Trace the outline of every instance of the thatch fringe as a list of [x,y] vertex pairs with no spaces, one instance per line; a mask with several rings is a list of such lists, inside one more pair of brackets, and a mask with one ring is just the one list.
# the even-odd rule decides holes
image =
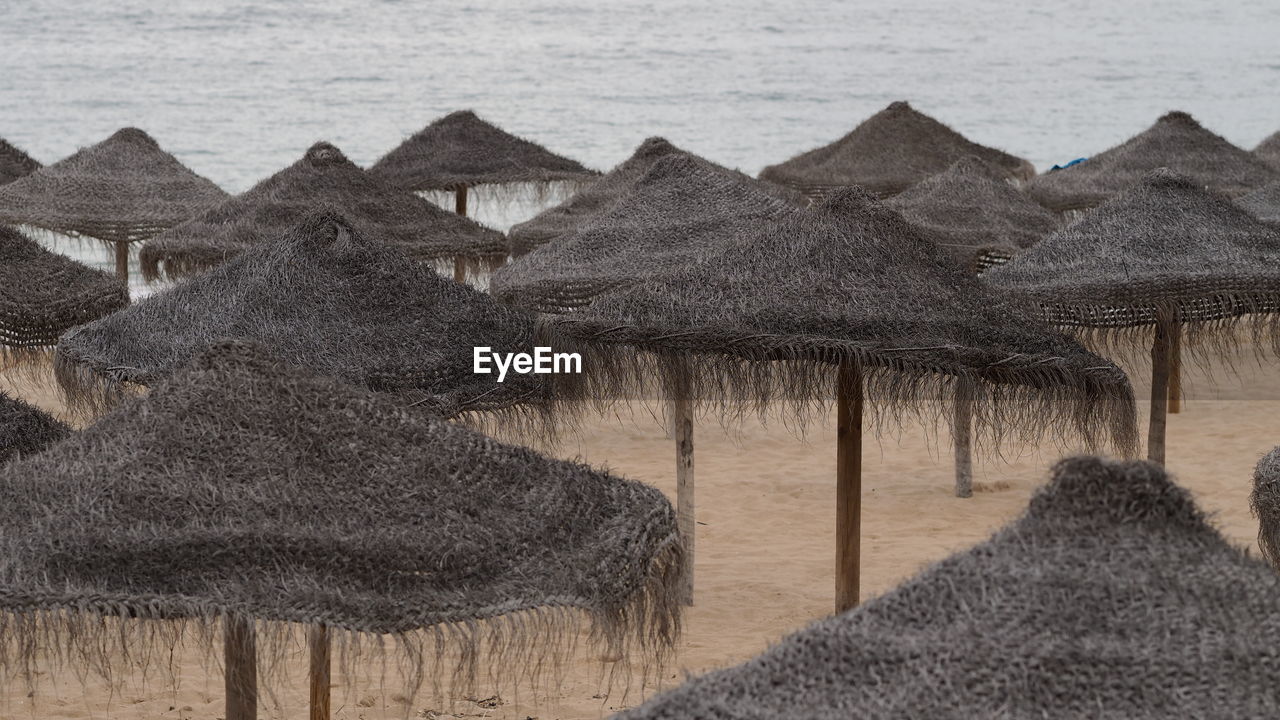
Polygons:
[[[211,251],[207,254],[194,254],[189,246],[182,248],[180,252],[166,253],[163,246],[149,243],[142,246],[139,256],[139,267],[145,281],[151,283],[162,281],[176,282],[206,272],[221,265],[234,256],[225,252]],[[453,277],[454,264],[458,259],[464,263],[466,276],[472,279],[484,277],[505,265],[508,257],[504,256],[459,256],[453,259],[421,260],[443,277]]]
[[577,179],[529,180],[506,183],[490,183],[474,184],[463,182],[445,188],[417,191],[419,196],[445,209],[452,211],[456,208],[456,193],[458,189],[467,188],[469,215],[481,207],[487,212],[495,208],[508,209],[517,205],[537,204],[543,205],[564,200],[599,179],[599,175],[589,175]]
[[643,589],[615,608],[593,609],[591,599],[569,597],[462,611],[455,620],[389,634],[329,625],[323,615],[263,621],[249,608],[228,608],[189,599],[135,596],[49,599],[0,590],[0,681],[25,683],[28,692],[38,693],[41,674],[71,671],[83,682],[94,676],[113,684],[128,679],[176,685],[178,649],[196,648],[211,656],[220,648],[227,622],[251,624],[255,628],[259,676],[266,689],[292,680],[287,661],[305,648],[306,626],[325,625],[332,643],[335,670],[350,677],[369,677],[377,668],[384,679],[391,670],[406,680],[402,693],[411,699],[426,690],[435,700],[476,691],[482,678],[503,687],[525,682],[536,687],[555,686],[584,639],[588,650],[610,664],[600,677],[605,692],[629,694],[639,682],[640,689],[659,683],[681,630],[680,586],[685,553],[679,536],[674,533],[661,542],[649,568]]
[[[676,397],[696,398],[697,407],[735,421],[750,413],[765,417],[781,409],[785,417],[802,418],[833,406],[836,370],[842,361],[860,366],[865,385],[866,406],[873,426],[902,425],[909,420],[950,427],[953,399],[961,380],[972,387],[974,440],[993,449],[1009,441],[1033,446],[1048,438],[1064,446],[1079,440],[1089,449],[1107,446],[1127,457],[1137,452],[1136,400],[1126,377],[1114,366],[1069,370],[1054,360],[1015,355],[979,370],[957,371],[955,366],[920,363],[908,348],[897,351],[815,338],[798,341],[790,337],[756,334],[746,337],[720,337],[709,343],[703,333],[684,348],[672,336],[561,317],[543,317],[539,322],[536,341],[560,352],[577,352],[583,357],[583,374],[554,376],[554,403],[568,413],[586,405],[602,412],[615,399],[655,392],[668,401]],[[707,352],[710,343],[723,352]]]

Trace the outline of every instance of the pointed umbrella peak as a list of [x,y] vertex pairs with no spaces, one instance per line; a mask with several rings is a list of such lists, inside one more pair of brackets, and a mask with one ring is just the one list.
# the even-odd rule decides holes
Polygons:
[[1204,128],[1191,114],[1184,111],[1174,110],[1166,113],[1156,120],[1158,124],[1172,124],[1183,125],[1192,128]]
[[159,144],[148,132],[136,127],[125,127],[118,130],[109,137],[107,141],[120,142],[128,142],[144,144],[159,149]]
[[326,141],[319,141],[311,146],[304,156],[307,161],[318,167],[334,164],[347,164],[352,163],[339,148]]
[[1038,519],[1077,522],[1082,519],[1109,525],[1143,524],[1165,526],[1179,526],[1185,529],[1203,529],[1207,523],[1207,515],[1197,507],[1190,493],[1174,482],[1158,464],[1135,460],[1117,461],[1088,456],[1063,459],[1055,464],[1051,472],[1051,482],[1033,496],[1027,510],[1027,516]]

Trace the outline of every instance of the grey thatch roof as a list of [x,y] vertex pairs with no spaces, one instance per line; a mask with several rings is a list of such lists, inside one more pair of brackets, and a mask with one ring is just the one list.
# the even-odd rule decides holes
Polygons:
[[552,313],[569,311],[584,306],[600,293],[615,290],[684,266],[702,246],[726,241],[756,222],[780,216],[793,206],[744,176],[687,153],[676,151],[657,160],[606,210],[586,219],[572,231],[515,260],[491,276],[490,292],[496,299],[537,312]]
[[870,117],[845,136],[827,145],[808,151],[785,162],[767,167],[759,175],[763,179],[796,187],[812,195],[822,195],[827,188],[857,185],[879,196],[893,195],[945,169],[964,156],[975,155],[1000,168],[1014,178],[1028,179],[1035,174],[1029,162],[1001,151],[974,143],[940,122],[915,110],[907,102],[897,101]]
[[1252,214],[1262,220],[1273,223],[1280,223],[1280,180],[1277,180],[1239,199],[1237,203]]
[[415,259],[432,260],[458,257],[492,267],[506,259],[506,242],[502,234],[442,208],[359,168],[328,142],[315,143],[298,162],[264,180],[247,191],[145,242],[140,255],[143,274],[149,279],[158,279],[162,270],[171,279],[207,270],[257,243],[280,236],[317,207],[336,207],[360,230],[398,248]]
[[796,205],[806,205],[809,201],[798,192],[777,184],[755,180],[743,174],[728,170],[678,148],[661,137],[652,137],[645,140],[629,158],[589,185],[583,188],[561,203],[544,211],[528,221],[514,225],[508,233],[512,255],[519,256],[525,254],[557,237],[573,233],[576,229],[608,210],[620,199],[631,193],[636,185],[660,159],[674,155],[686,155],[736,175],[744,182]]
[[159,146],[148,134],[136,128],[123,128],[99,144],[85,148],[66,158],[0,188],[0,221],[29,225],[61,233],[95,238],[107,241],[135,241],[150,237],[227,199],[227,194],[208,180],[192,172]]
[[1280,172],[1280,132],[1277,132],[1264,139],[1252,152],[1269,165]]
[[0,465],[23,456],[31,456],[71,434],[71,428],[43,411],[19,399],[0,391]]
[[990,283],[1029,294],[1041,308],[1047,320],[1055,325],[1099,329],[1101,338],[1126,334],[1127,329],[1155,325],[1160,318],[1184,325],[1188,345],[1204,337],[1232,343],[1234,325],[1243,316],[1250,316],[1257,339],[1268,333],[1274,343],[1280,338],[1280,231],[1251,216],[1222,195],[1203,189],[1198,182],[1163,169],[1151,173],[1139,183],[984,276]]
[[1009,257],[1041,240],[1057,227],[1056,217],[1009,183],[1003,172],[975,156],[969,156],[958,161],[947,170],[929,178],[887,201],[888,205],[899,212],[910,222],[926,230],[942,244],[945,251],[967,268],[977,268],[987,256]]
[[0,186],[30,174],[41,168],[41,164],[23,151],[0,137]]
[[112,275],[89,267],[62,255],[48,251],[16,229],[0,226],[0,358],[8,355],[21,357],[25,352],[53,348],[61,334],[72,327],[86,323],[120,309],[128,304],[127,288]]
[[658,489],[548,457],[390,403],[388,398],[286,365],[255,346],[220,342],[145,396],[132,398],[94,425],[53,448],[0,471],[0,671],[33,673],[44,662],[67,664],[86,672],[119,672],[121,663],[163,662],[178,641],[213,644],[218,624],[231,618],[257,621],[259,663],[268,666],[296,653],[287,623],[324,624],[349,644],[346,671],[368,666],[362,635],[393,635],[396,654],[430,678],[470,678],[481,665],[512,678],[537,669],[527,663],[553,660],[588,623],[601,651],[625,657],[629,648],[659,652],[671,646],[679,630],[678,576],[682,555],[673,508]]
[[400,394],[406,402],[427,403],[445,415],[534,404],[542,398],[542,376],[522,375],[497,384],[494,376],[473,374],[473,346],[489,346],[500,352],[528,351],[534,330],[530,316],[502,306],[480,291],[444,278],[373,237],[367,237],[333,211],[314,213],[281,238],[255,245],[217,268],[135,303],[128,309],[68,332],[58,344],[55,370],[73,402],[112,403],[122,382],[149,385],[177,369],[218,339],[240,339],[257,342],[285,360],[377,391]]
[[553,153],[539,145],[515,136],[479,118],[473,111],[453,112],[433,122],[389,152],[368,170],[372,173],[411,191],[446,190],[493,184],[543,184],[554,182],[585,183],[600,175],[573,160]]
[[1037,718],[1111,720],[1186,718],[1256,718],[1280,716],[1280,686],[1276,682],[1276,648],[1280,643],[1280,575],[1222,537],[1191,497],[1153,463],[1080,457],[1059,462],[1048,485],[1037,492],[1025,513],[985,542],[939,562],[893,590],[846,613],[813,624],[742,665],[710,673],[618,716],[618,720],[686,719],[757,720],[790,717],[820,720],[923,718]]
[[1095,207],[1110,197],[1140,182],[1146,174],[1163,166],[1182,174],[1201,186],[1235,195],[1241,195],[1280,176],[1258,158],[1201,126],[1194,118],[1183,112],[1170,112],[1163,116],[1150,128],[1121,144],[1076,165],[1037,176],[1027,186],[1028,194],[1045,206],[1057,212]]
[[1263,554],[1277,570],[1280,570],[1280,447],[1277,447],[1261,459],[1255,469],[1253,489],[1251,496],[1251,508],[1259,523],[1258,544]]
[[583,375],[558,375],[557,401],[605,402],[618,396],[657,389],[728,409],[766,408],[776,402],[790,403],[796,414],[830,402],[838,363],[861,365],[870,408],[894,414],[915,410],[933,418],[951,404],[959,379],[975,389],[975,433],[993,439],[1010,429],[1031,440],[1043,433],[1078,434],[1091,442],[1109,436],[1120,448],[1130,448],[1134,438],[1134,400],[1127,378],[1119,368],[1042,324],[1032,307],[986,287],[942,256],[936,246],[900,216],[859,189],[844,189],[811,210],[787,209],[779,219],[753,221],[723,242],[704,245],[694,257],[605,295],[576,311],[540,319],[541,339],[558,350],[583,352]]

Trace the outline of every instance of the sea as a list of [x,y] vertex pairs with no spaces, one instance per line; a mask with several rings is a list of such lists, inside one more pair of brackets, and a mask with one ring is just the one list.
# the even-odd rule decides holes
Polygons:
[[[507,0],[439,1],[363,0],[218,2],[209,0],[0,0],[0,135],[48,164],[127,126],[142,127],[185,164],[234,194],[296,160],[315,140],[331,140],[356,162],[367,166],[415,131],[453,109],[471,109],[502,127],[604,171],[622,160],[647,136],[662,135],[679,146],[750,173],[837,138],[892,101],[904,99],[977,141],[1028,158],[1041,169],[1106,149],[1144,129],[1168,109],[1187,110],[1208,127],[1249,149],[1280,125],[1280,0],[1141,0],[1107,1],[893,0],[886,2],[791,0]],[[538,212],[534,202],[476,210],[481,220],[502,228]],[[62,251],[101,267],[111,267],[110,251],[99,246],[45,239]],[[135,293],[151,291],[134,277]]]

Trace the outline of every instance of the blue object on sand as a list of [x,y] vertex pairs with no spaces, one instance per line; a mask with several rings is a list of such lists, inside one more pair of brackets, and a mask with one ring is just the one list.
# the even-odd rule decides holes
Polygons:
[[1082,157],[1073,160],[1063,165],[1056,164],[1049,169],[1050,172],[1072,167],[1088,160],[1088,158]]

